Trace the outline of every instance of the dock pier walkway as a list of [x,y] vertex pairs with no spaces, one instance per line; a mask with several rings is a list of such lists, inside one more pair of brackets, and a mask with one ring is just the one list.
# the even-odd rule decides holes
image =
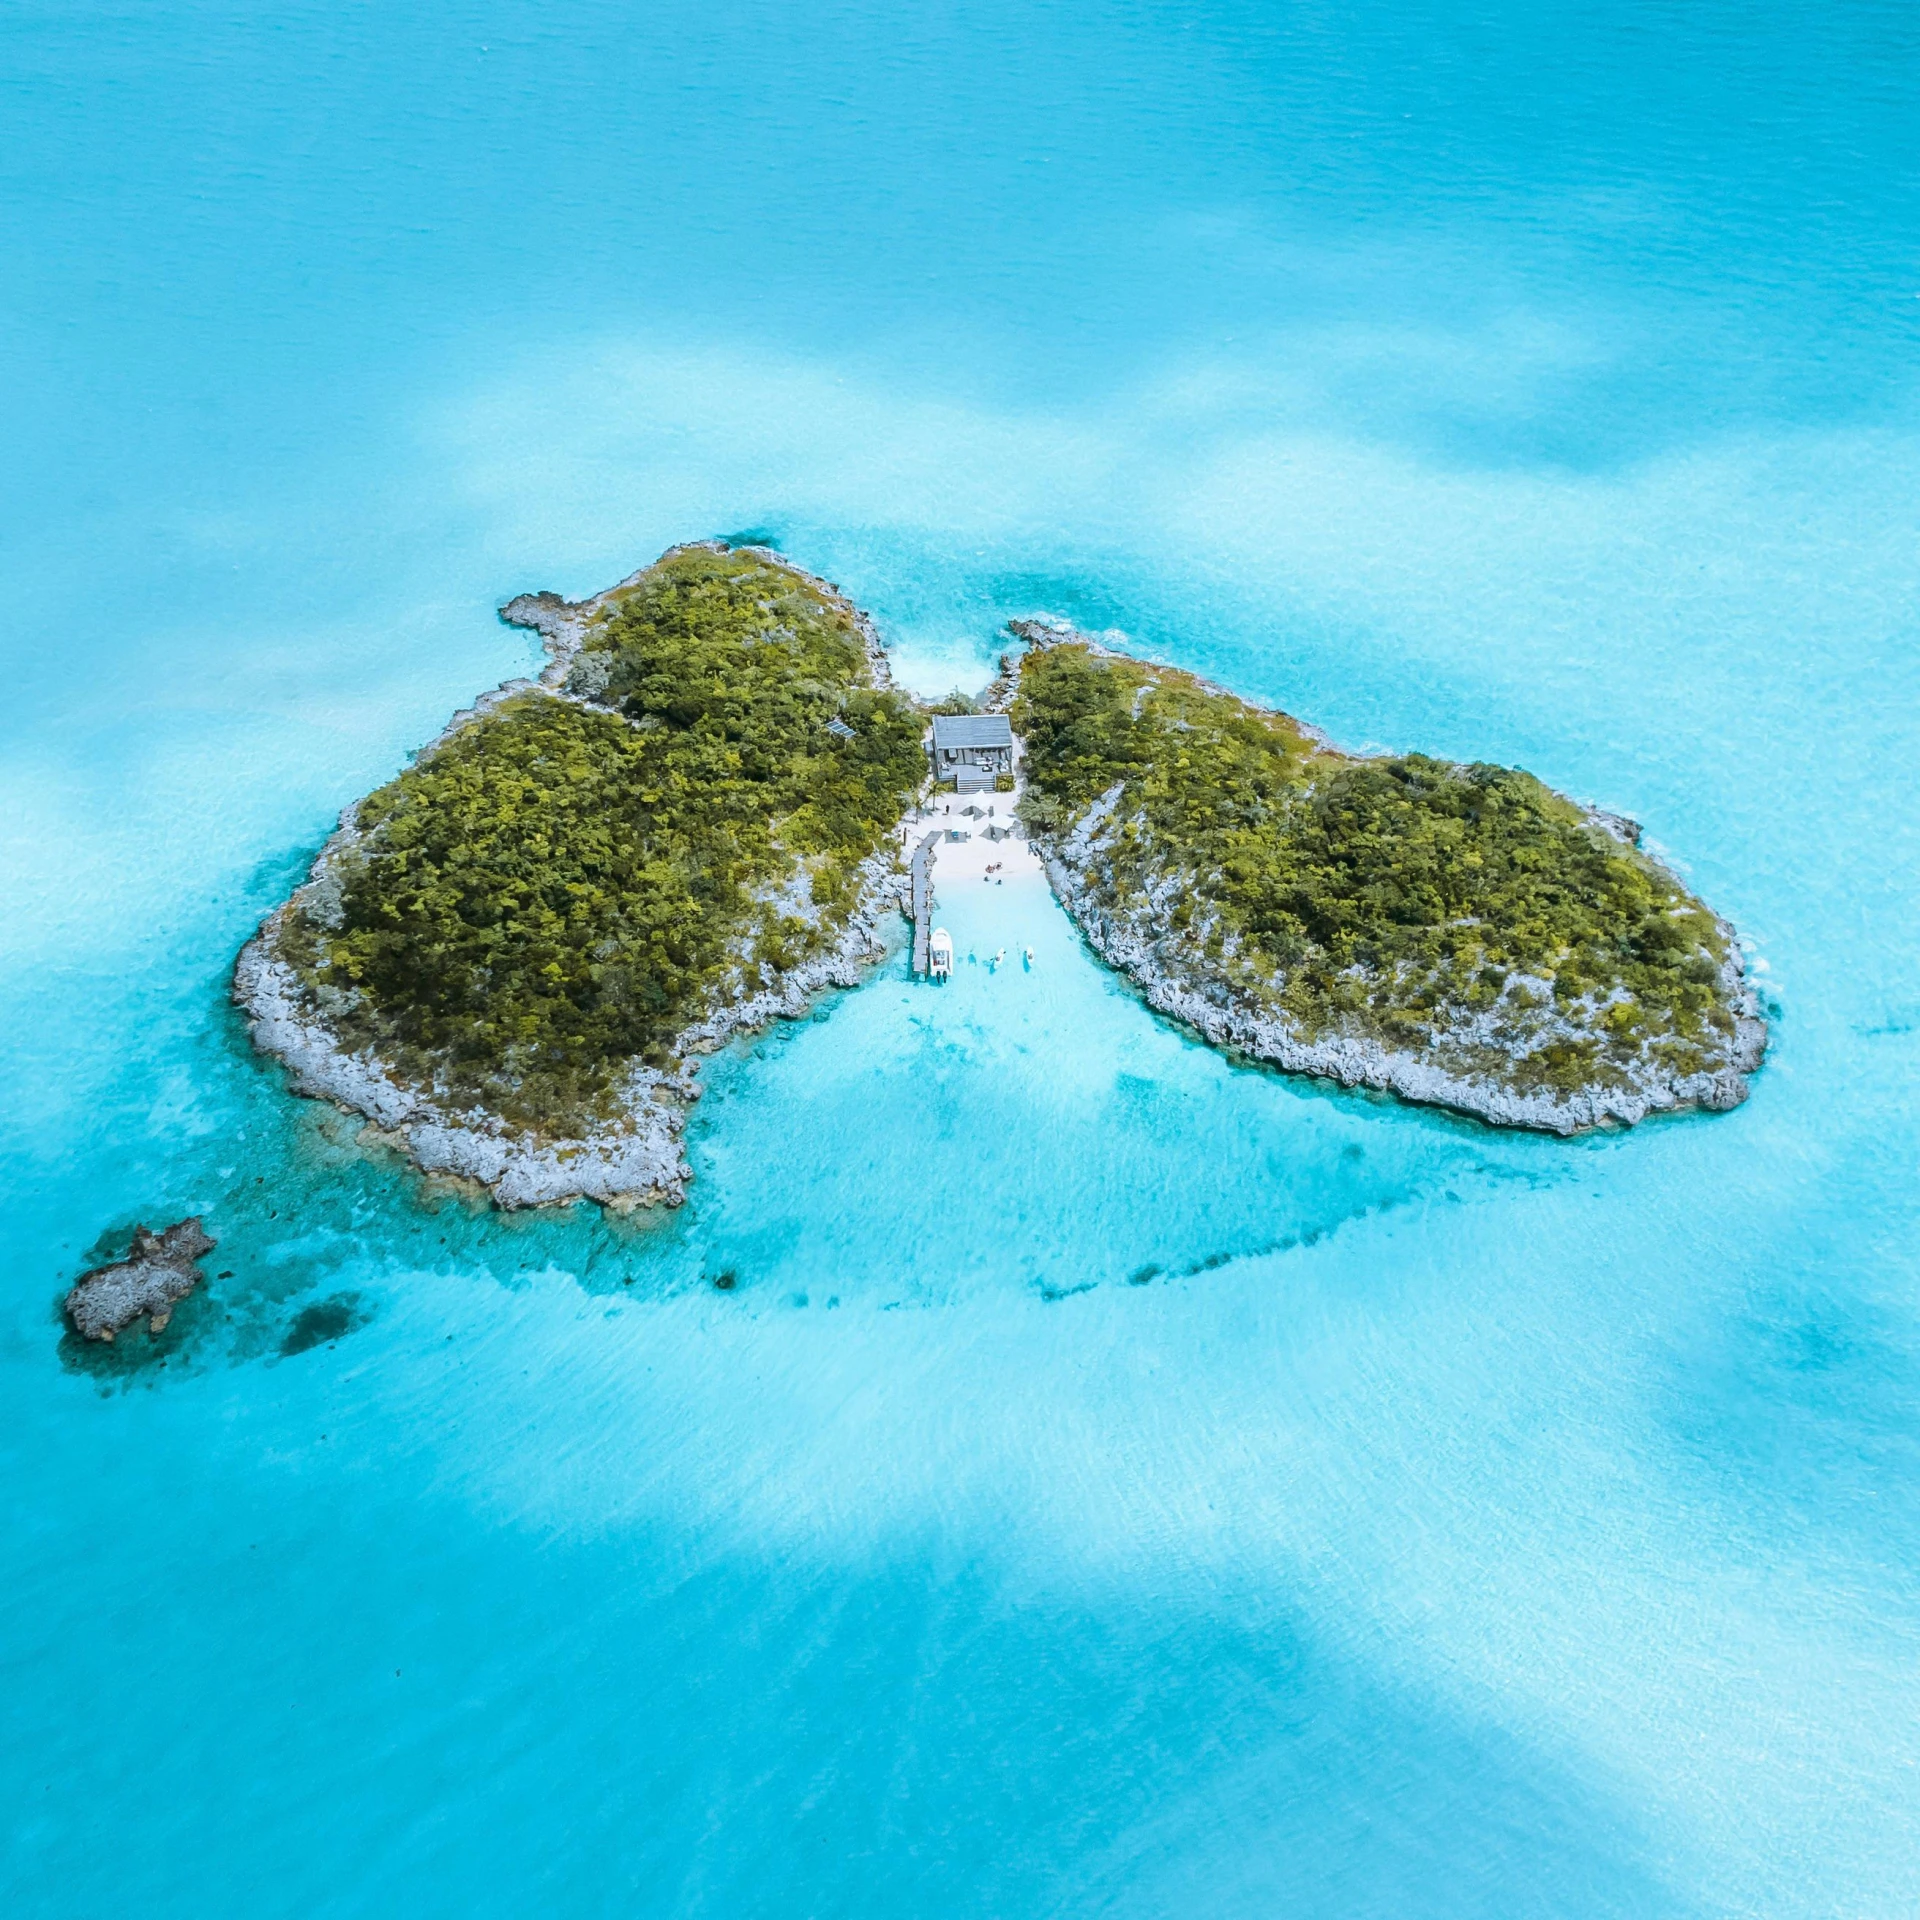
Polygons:
[[925,975],[929,970],[929,948],[933,902],[933,868],[936,849],[942,835],[936,830],[924,838],[911,856],[910,865],[913,941],[912,969],[915,975]]

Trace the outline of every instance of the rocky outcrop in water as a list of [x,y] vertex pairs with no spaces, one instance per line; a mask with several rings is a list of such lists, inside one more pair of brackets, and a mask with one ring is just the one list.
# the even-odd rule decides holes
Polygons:
[[157,1234],[138,1226],[128,1258],[87,1272],[65,1297],[64,1309],[75,1330],[87,1339],[108,1342],[137,1319],[147,1318],[151,1334],[165,1330],[175,1305],[205,1278],[197,1262],[216,1245],[198,1217],[189,1217]]

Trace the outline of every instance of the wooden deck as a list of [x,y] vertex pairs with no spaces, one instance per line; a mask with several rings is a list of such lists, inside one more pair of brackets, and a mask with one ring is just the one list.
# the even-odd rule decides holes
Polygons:
[[936,849],[942,835],[936,831],[926,836],[911,856],[910,868],[913,933],[912,970],[917,975],[926,975],[929,967],[929,945],[934,897],[932,876]]

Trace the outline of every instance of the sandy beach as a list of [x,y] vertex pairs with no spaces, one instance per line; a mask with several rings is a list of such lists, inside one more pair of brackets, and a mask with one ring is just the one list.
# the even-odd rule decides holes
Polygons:
[[[1013,792],[940,796],[906,816],[897,832],[903,861],[908,861],[929,832],[941,831],[933,868],[932,928],[950,925],[953,910],[972,889],[993,886],[1045,886],[1047,877],[1042,862],[1014,818],[1023,785],[1016,760],[1016,788]],[[989,829],[1011,830],[1006,838],[989,838]],[[1009,953],[1007,962],[1018,965],[1019,954]],[[963,840],[943,836],[955,833],[967,835]],[[955,942],[964,954],[964,942]]]

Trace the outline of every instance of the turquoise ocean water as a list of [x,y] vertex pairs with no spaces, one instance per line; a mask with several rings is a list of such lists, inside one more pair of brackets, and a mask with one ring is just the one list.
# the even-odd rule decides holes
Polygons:
[[[8,694],[0,712],[0,1902],[12,1915],[630,1914],[740,1916],[1906,1916],[1920,1910],[1920,775],[1920,26],[1910,6],[1106,5],[84,5],[15,0],[0,10],[0,328]],[[1505,760],[1635,817],[1752,940],[1778,1010],[1773,1057],[1741,1112],[1571,1143],[1521,1138],[1232,1066],[1155,1020],[1090,962],[1044,891],[1009,885],[942,901],[963,948],[1033,945],[1036,964],[917,989],[902,963],[708,1070],[689,1206],[657,1222],[491,1215],[422,1185],[254,1062],[223,993],[232,955],[351,800],[531,651],[491,610],[522,588],[597,589],[686,536],[766,535],[873,608],[916,688],[984,681],[1004,617],[1045,607],[1286,705],[1343,740]],[[219,1274],[157,1346],[76,1353],[55,1303],[104,1234],[204,1211]]]

